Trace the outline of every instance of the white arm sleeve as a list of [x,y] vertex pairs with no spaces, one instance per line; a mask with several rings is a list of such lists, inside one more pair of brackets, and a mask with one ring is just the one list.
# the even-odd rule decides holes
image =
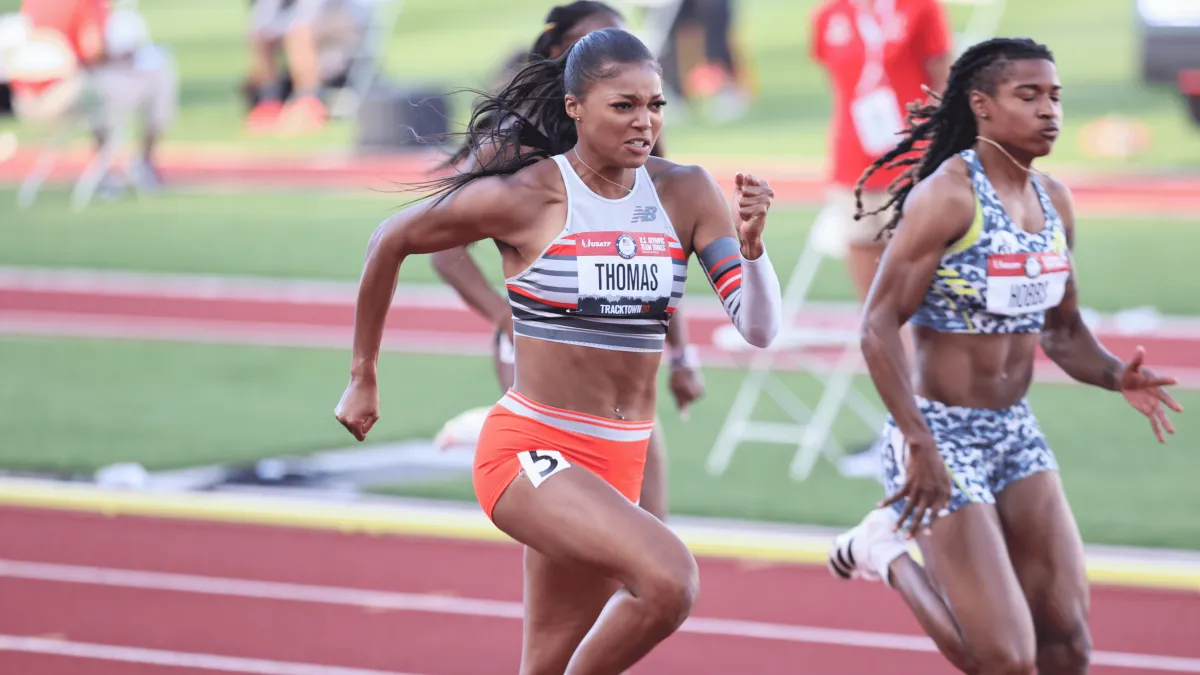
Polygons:
[[698,254],[698,258],[710,282],[737,330],[748,343],[761,348],[769,346],[778,333],[782,314],[782,296],[779,280],[765,249],[757,260],[748,260],[742,257],[737,240],[732,237],[724,237],[715,241]]

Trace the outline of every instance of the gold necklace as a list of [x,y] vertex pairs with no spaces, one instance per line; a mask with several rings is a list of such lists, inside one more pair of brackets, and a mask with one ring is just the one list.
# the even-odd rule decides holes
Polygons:
[[1028,173],[1037,173],[1047,177],[1049,175],[1044,172],[1031,166],[1028,167],[1024,166],[1014,158],[998,143],[988,138],[977,135],[975,139],[986,142],[994,146],[998,149],[1011,161],[1016,165],[1024,170]]
[[634,189],[631,187],[625,187],[624,185],[615,182],[608,179],[598,172],[590,167],[586,162],[584,162],[578,152],[577,145],[573,150],[577,158],[585,167],[603,180],[623,189],[631,193]]

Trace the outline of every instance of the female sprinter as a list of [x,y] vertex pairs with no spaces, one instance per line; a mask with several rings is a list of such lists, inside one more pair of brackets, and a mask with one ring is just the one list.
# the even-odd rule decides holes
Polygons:
[[[698,573],[693,555],[663,523],[636,505],[656,403],[656,375],[668,322],[684,291],[688,257],[695,251],[734,324],[750,344],[767,347],[779,329],[781,290],[761,237],[773,194],[766,183],[750,175],[737,176],[736,218],[707,171],[648,156],[663,123],[660,67],[644,44],[628,33],[611,27],[583,36],[562,58],[529,63],[495,96],[486,96],[474,112],[467,134],[502,147],[494,164],[437,179],[436,197],[384,221],[370,239],[360,284],[350,381],[336,409],[336,418],[361,441],[379,416],[376,364],[384,321],[402,260],[490,238],[499,242],[516,335],[516,384],[491,411],[477,443],[473,477],[477,500],[498,528],[526,545],[525,624],[521,673],[621,673],[679,627],[698,596]],[[483,115],[495,115],[496,124],[476,125]]]
[[[882,578],[899,592],[944,655],[964,673],[1065,675],[1087,673],[1090,652],[1088,591],[1081,540],[1059,478],[1057,463],[1026,400],[1038,347],[1076,381],[1120,392],[1135,409],[1147,416],[1158,439],[1174,431],[1163,406],[1182,411],[1162,387],[1176,382],[1143,369],[1141,348],[1125,363],[1103,349],[1081,318],[1072,255],[1075,227],[1071,196],[1066,186],[1033,170],[1033,159],[1048,155],[1060,130],[1060,85],[1049,49],[1028,39],[994,39],[972,46],[953,65],[939,105],[914,110],[906,137],[896,149],[876,162],[872,170],[898,159],[913,168],[892,187],[896,211],[887,228],[894,230],[864,309],[862,349],[876,387],[889,410],[884,457],[888,498],[857,527],[837,538],[830,553],[830,568],[841,577]],[[917,365],[912,379],[901,345],[900,327],[913,322]],[[911,559],[899,530],[906,526],[921,548],[926,569]],[[923,140],[929,143],[919,158],[902,158]]]
[[[493,362],[502,390],[507,390],[513,386],[512,314],[507,302],[494,291],[464,245],[433,254],[432,262],[439,275],[456,290],[464,301],[494,325]],[[605,3],[588,0],[580,0],[566,5],[556,6],[547,14],[545,27],[533,45],[532,51],[517,63],[517,67],[535,59],[556,59],[579,38],[595,30],[606,28],[624,29],[624,22],[618,11]],[[669,386],[681,411],[701,396],[704,390],[694,349],[687,346],[687,336],[681,310],[677,310],[669,324],[666,336],[670,369]],[[661,426],[656,422],[650,438],[639,505],[660,519],[665,517],[667,506],[666,462]],[[468,142],[452,156],[451,163],[463,162],[463,169],[469,171],[495,161],[495,144],[474,150]],[[651,156],[663,157],[661,136],[650,151]]]

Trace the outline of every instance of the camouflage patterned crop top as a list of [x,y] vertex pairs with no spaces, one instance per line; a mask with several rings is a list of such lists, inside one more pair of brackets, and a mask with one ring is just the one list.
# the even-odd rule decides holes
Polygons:
[[1072,266],[1063,223],[1040,181],[1034,176],[1033,181],[1045,218],[1045,228],[1039,233],[1028,233],[1013,222],[1003,207],[974,150],[968,149],[958,154],[967,162],[976,197],[975,218],[966,234],[950,246],[943,256],[922,302],[910,322],[941,332],[997,334],[1040,332],[1044,323],[1045,311],[1058,305],[1063,299]]

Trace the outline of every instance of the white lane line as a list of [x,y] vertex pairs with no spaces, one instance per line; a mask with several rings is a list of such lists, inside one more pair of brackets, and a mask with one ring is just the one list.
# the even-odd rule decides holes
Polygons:
[[[360,607],[379,610],[412,611],[521,620],[524,606],[516,602],[287,583],[20,561],[0,560],[0,577],[225,596],[305,602]],[[679,630],[685,632],[724,637],[764,639],[788,642],[919,652],[937,652],[933,641],[920,636],[692,616]],[[1180,673],[1200,673],[1200,658],[1178,657],[1154,654],[1097,651],[1092,654],[1092,665]]]
[[138,648],[6,635],[0,635],[0,651],[19,652],[99,660],[197,669],[253,675],[415,675],[407,673],[290,662],[223,656],[219,655]]

